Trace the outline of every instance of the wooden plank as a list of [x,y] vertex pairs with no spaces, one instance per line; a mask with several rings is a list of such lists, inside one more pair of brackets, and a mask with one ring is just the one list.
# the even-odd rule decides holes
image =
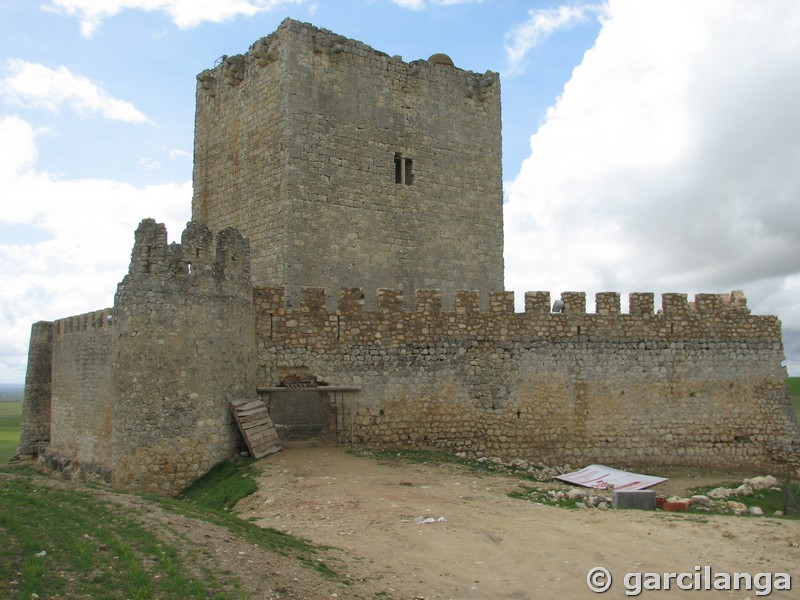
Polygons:
[[262,404],[262,407],[245,410],[237,410],[236,412],[239,417],[249,416],[255,414],[261,413],[266,411]]
[[247,436],[251,443],[255,443],[260,440],[266,438],[271,435],[271,430],[267,429],[262,429],[264,430],[252,431],[247,432]]
[[260,400],[236,400],[229,403],[232,413],[250,454],[256,458],[260,458],[277,452],[282,449],[278,442],[278,436],[265,404]]
[[256,450],[265,448],[271,446],[276,445],[277,438],[272,439],[266,438],[265,440],[253,443],[253,449]]
[[237,412],[240,412],[254,408],[265,407],[264,401],[260,400],[252,400],[244,403],[239,404],[235,405]]
[[265,425],[271,428],[272,424],[271,420],[268,415],[267,417],[257,419],[257,420],[245,422],[241,422],[240,424],[243,429],[248,430]]
[[265,409],[256,412],[252,412],[252,414],[244,415],[238,414],[237,417],[242,423],[246,423],[265,418],[269,418],[269,412]]

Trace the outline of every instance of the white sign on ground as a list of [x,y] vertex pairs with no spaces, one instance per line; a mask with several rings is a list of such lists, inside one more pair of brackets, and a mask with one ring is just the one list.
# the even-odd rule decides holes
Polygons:
[[569,483],[585,487],[605,489],[612,485],[615,490],[642,490],[667,480],[666,478],[645,475],[628,472],[601,465],[594,464],[588,466],[581,470],[555,477],[557,479]]

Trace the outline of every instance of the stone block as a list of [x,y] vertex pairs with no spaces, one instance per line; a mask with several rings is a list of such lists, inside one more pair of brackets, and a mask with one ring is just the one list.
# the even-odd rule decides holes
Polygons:
[[655,510],[656,506],[656,495],[654,491],[648,490],[624,491],[625,490],[615,491],[612,498],[612,506],[616,509],[626,509],[631,508],[645,510]]

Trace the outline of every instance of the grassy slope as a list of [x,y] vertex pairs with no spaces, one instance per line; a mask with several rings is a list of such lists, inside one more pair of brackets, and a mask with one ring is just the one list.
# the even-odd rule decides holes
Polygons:
[[[188,564],[186,555],[160,538],[156,530],[145,528],[122,507],[102,500],[79,484],[67,490],[45,484],[47,477],[27,468],[0,467],[0,598],[25,599],[37,594],[41,597],[95,597],[129,599],[186,598],[236,599],[246,597],[234,574],[225,571],[216,573],[204,569],[200,574]],[[234,503],[256,490],[250,462],[224,463],[196,482],[178,499],[145,495],[147,499],[163,509],[185,517],[222,526],[234,537],[295,560],[332,580],[344,582],[344,578],[319,559],[326,549],[286,533],[243,521],[229,512]]]
[[16,451],[19,441],[20,418],[22,406],[22,401],[16,401],[12,402],[0,402],[0,465],[7,463],[9,459]]
[[177,549],[163,542],[157,535],[143,527],[120,507],[104,501],[81,489],[61,489],[41,484],[44,476],[20,469],[9,469],[14,475],[4,478],[0,490],[0,597],[25,599],[33,597],[96,597],[128,599],[171,598],[243,598],[238,582],[233,578],[207,572],[191,574]]

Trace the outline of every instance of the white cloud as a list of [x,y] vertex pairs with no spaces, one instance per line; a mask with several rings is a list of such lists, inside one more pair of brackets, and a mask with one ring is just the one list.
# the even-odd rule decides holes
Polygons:
[[204,22],[224,22],[241,15],[250,16],[288,4],[303,4],[307,0],[51,0],[44,8],[79,18],[81,25],[81,34],[85,37],[91,37],[96,29],[104,19],[115,15],[124,10],[139,9],[147,12],[160,11],[165,12],[179,28],[186,29],[194,27]]
[[[611,0],[600,34],[531,142],[532,152],[514,181],[507,185],[506,225],[507,289],[654,291],[720,292],[744,288],[754,311],[781,316],[788,339],[800,334],[800,144],[800,124],[796,107],[800,105],[800,5],[789,3],[753,3],[746,0],[665,0],[661,1]],[[800,367],[795,355],[794,372]]]
[[193,156],[189,152],[179,149],[169,149],[169,158],[172,159],[188,157]]
[[161,169],[161,163],[155,159],[149,158],[142,158],[137,161],[137,164],[145,170],[155,171]]
[[524,59],[531,50],[541,44],[555,32],[568,29],[585,22],[593,15],[603,14],[607,8],[605,4],[591,4],[589,5],[562,5],[554,8],[538,9],[530,9],[528,20],[514,28],[506,34],[505,52],[508,64],[506,75],[516,75],[523,71]]
[[66,68],[62,66],[56,69],[18,59],[9,59],[6,63],[6,71],[10,74],[0,81],[0,95],[7,103],[44,109],[57,113],[64,104],[81,116],[96,113],[107,119],[135,123],[148,123],[149,119],[129,102],[115,99],[100,86],[89,79],[72,73]]
[[190,216],[191,182],[138,187],[119,181],[95,179],[60,180],[36,169],[35,130],[19,117],[0,116],[0,187],[3,191],[2,211],[0,215],[0,381],[20,381],[24,373],[30,324],[38,320],[49,320],[112,306],[116,285],[127,271],[135,228],[142,218],[151,217],[167,224],[171,238],[177,239]]
[[484,0],[405,0],[392,0],[393,3],[404,8],[415,10],[421,10],[427,8],[429,4],[431,5],[450,6],[464,4],[482,3]]

